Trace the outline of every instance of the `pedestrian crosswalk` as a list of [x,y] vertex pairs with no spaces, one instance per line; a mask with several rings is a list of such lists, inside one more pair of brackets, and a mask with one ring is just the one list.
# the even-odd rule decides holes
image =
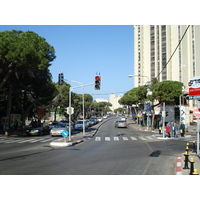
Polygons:
[[138,137],[130,136],[119,136],[103,137],[97,136],[96,138],[95,136],[95,141],[99,142],[102,141],[131,141],[142,140],[144,141],[149,140],[153,141],[158,140],[158,139],[152,136],[136,136]]
[[42,143],[50,141],[55,140],[55,138],[42,137],[42,138],[18,138],[13,137],[9,138],[3,137],[1,138],[0,139],[0,144],[7,143],[5,144],[17,143],[21,144],[26,143],[35,143],[39,142]]

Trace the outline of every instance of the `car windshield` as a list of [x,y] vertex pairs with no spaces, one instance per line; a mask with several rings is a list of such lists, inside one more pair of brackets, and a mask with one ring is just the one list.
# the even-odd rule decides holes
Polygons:
[[77,121],[77,124],[83,124],[83,121]]
[[66,124],[58,124],[54,127],[57,128],[65,128]]
[[119,120],[121,121],[118,121],[118,123],[125,123],[127,122],[123,120]]

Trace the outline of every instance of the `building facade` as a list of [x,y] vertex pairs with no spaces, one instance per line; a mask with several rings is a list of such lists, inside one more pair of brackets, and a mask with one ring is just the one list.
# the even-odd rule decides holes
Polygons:
[[109,101],[112,105],[110,108],[113,112],[115,109],[123,107],[124,106],[120,105],[118,101],[120,100],[123,95],[124,94],[110,94],[109,97]]
[[[188,26],[184,25],[138,25],[134,27],[134,74],[139,76],[135,76],[134,81],[134,86],[137,87],[144,84],[148,81],[146,77],[149,77],[150,81],[156,77],[159,81],[170,80],[183,82],[186,88],[188,88],[188,82],[192,77],[196,76],[200,76],[200,55],[200,36],[200,25],[190,25],[180,45],[174,54],[174,51],[179,43]],[[169,61],[170,57],[172,59]]]
[[[200,76],[200,34],[200,25],[137,25],[134,28],[134,75],[138,75],[134,77],[134,87],[136,87],[147,84],[147,81],[151,81],[156,77],[159,82],[167,80],[179,81],[183,83],[185,87],[185,91],[188,91],[188,83],[191,78],[196,76]],[[195,105],[195,101],[191,101],[187,113],[192,110]]]

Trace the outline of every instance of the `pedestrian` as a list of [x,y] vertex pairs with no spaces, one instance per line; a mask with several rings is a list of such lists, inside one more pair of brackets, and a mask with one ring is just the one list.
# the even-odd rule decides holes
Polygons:
[[175,137],[178,137],[179,129],[179,128],[178,124],[175,123],[174,125]]
[[14,122],[14,129],[17,130],[18,126],[18,121],[16,119]]
[[174,125],[174,123],[172,121],[170,124],[170,130],[171,136],[175,136]]
[[180,126],[179,131],[181,135],[181,137],[184,137],[185,135],[185,124],[182,122]]
[[159,134],[161,134],[162,126],[161,122],[160,124],[159,122]]
[[168,123],[165,128],[166,130],[165,138],[167,135],[170,139],[171,136],[170,135],[170,123]]

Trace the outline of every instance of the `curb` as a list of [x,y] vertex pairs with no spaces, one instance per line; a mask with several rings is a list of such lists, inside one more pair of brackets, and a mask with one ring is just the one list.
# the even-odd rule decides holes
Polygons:
[[176,175],[182,175],[182,155],[184,154],[180,154],[177,158],[176,172]]

